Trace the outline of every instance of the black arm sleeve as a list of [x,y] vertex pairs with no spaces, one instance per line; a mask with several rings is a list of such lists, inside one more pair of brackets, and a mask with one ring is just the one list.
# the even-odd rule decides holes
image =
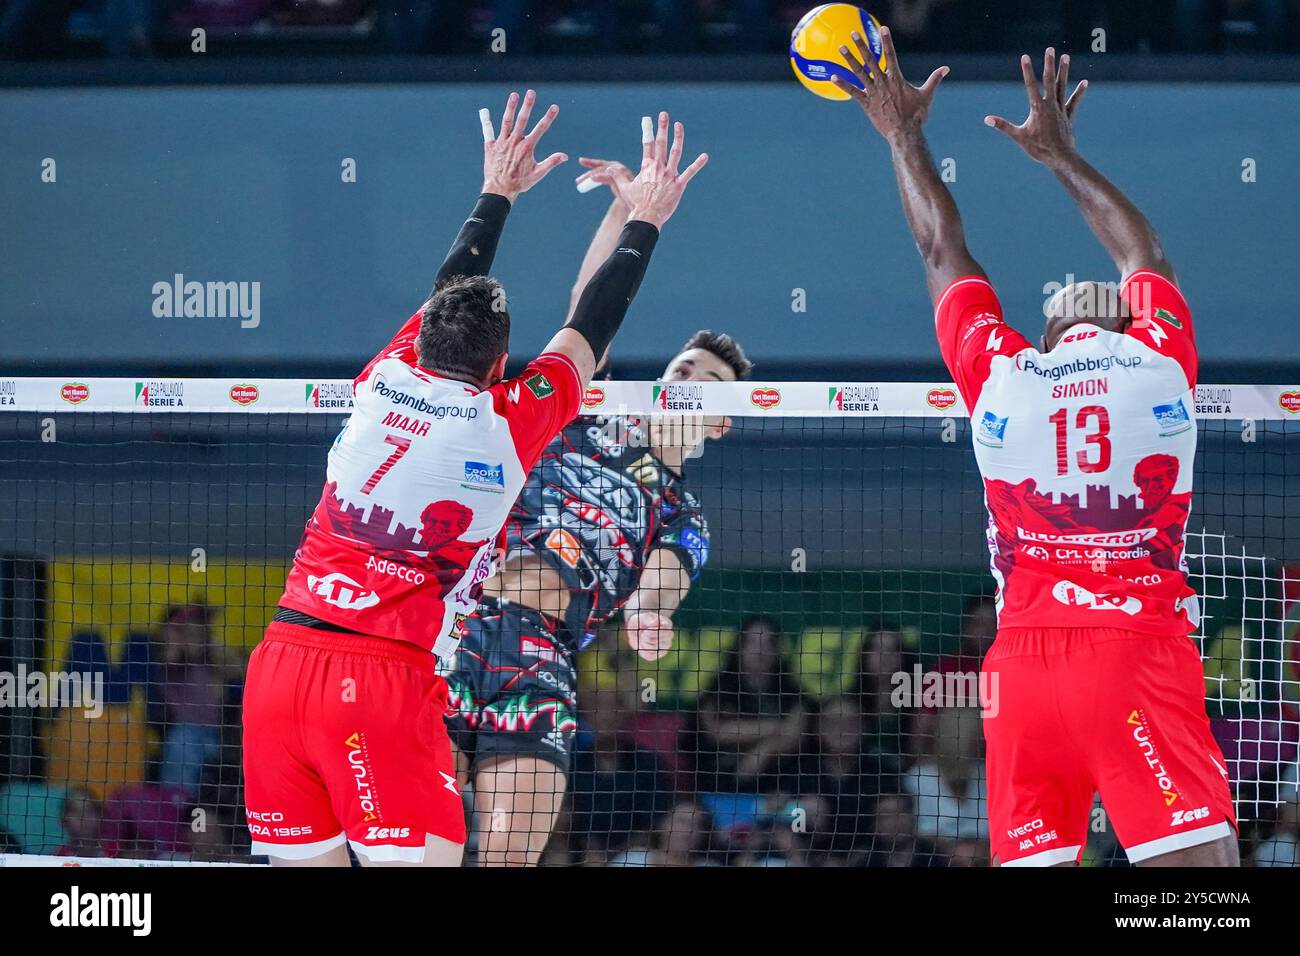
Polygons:
[[473,211],[460,230],[455,241],[438,271],[434,286],[435,292],[451,275],[474,276],[486,275],[490,272],[498,244],[511,204],[504,196],[485,193],[479,196]]
[[598,362],[614,338],[640,285],[659,235],[656,226],[640,221],[631,221],[625,225],[616,249],[595,273],[583,291],[573,315],[566,327],[574,329],[586,339]]

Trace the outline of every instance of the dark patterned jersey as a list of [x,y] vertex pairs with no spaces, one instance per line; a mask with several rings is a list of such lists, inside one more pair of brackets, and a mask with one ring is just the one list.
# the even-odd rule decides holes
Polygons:
[[527,478],[505,528],[508,558],[531,551],[557,570],[571,593],[565,624],[581,649],[591,642],[599,625],[612,616],[636,590],[649,553],[660,546],[674,551],[694,581],[709,556],[709,534],[696,497],[683,487],[683,480],[650,452],[646,425],[632,417],[577,418],[549,444]]

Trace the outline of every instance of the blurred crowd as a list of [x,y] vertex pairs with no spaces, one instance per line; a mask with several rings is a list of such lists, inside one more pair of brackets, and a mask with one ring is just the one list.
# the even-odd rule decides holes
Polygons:
[[[975,674],[997,630],[992,601],[976,595],[964,607],[959,634],[951,635],[942,654],[919,655],[908,633],[880,628],[864,635],[854,662],[832,692],[816,695],[800,684],[793,641],[772,618],[757,615],[743,622],[689,707],[660,707],[648,700],[632,659],[615,630],[603,635],[597,648],[581,655],[580,725],[569,797],[542,864],[601,866],[984,866],[989,859],[980,713],[974,702],[943,696],[918,700],[898,696],[902,679],[918,673]],[[192,604],[170,607],[154,631],[132,636],[111,655],[97,632],[80,632],[71,643],[66,670],[103,676],[107,708],[95,721],[76,710],[53,711],[43,721],[40,771],[24,779],[0,778],[0,852],[227,862],[249,861],[240,778],[240,706],[245,659],[215,639],[213,608]],[[1300,866],[1300,798],[1293,745],[1281,779],[1250,782],[1264,810],[1243,831],[1243,858],[1257,866]],[[1100,827],[1089,844],[1088,863],[1122,866],[1123,856],[1107,827]]]
[[[434,53],[504,52],[530,54],[688,53],[702,51],[779,53],[788,47],[790,29],[814,3],[808,0],[409,0],[0,0],[0,52],[12,58],[181,56],[191,50],[192,31],[200,27],[209,33],[208,51],[311,52]],[[1045,37],[1072,50],[1090,50],[1102,28],[1107,51],[1197,52],[1231,50],[1294,52],[1300,49],[1300,0],[908,0],[879,0],[865,5],[898,34],[900,44],[911,48],[953,51],[1017,51],[1041,45]]]

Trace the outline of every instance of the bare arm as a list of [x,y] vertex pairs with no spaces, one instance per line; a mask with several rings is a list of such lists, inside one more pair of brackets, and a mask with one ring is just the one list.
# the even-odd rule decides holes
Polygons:
[[1070,194],[1096,237],[1102,243],[1122,275],[1148,269],[1176,282],[1174,270],[1167,260],[1155,229],[1137,207],[1112,183],[1078,153],[1075,145],[1074,116],[1088,86],[1083,80],[1067,98],[1070,56],[1062,56],[1058,66],[1053,48],[1046,49],[1041,89],[1028,54],[1021,57],[1022,73],[1029,101],[1029,116],[1018,126],[999,116],[986,117],[985,123],[1007,134],[1027,155],[1047,166]]
[[675,211],[688,183],[709,160],[706,153],[678,172],[684,144],[684,127],[680,122],[675,125],[671,150],[668,141],[669,115],[661,111],[656,134],[648,116],[643,119],[642,139],[643,153],[640,173],[629,181],[613,181],[610,186],[627,210],[624,224],[613,249],[585,286],[566,324],[550,341],[546,350],[562,353],[573,361],[585,387],[595,370],[597,357],[604,354],[622,322],[640,284],[661,229]]
[[936,302],[951,282],[966,275],[986,276],[984,270],[968,251],[958,208],[936,169],[922,130],[933,96],[949,68],[941,66],[918,88],[904,80],[889,29],[881,28],[881,39],[887,68],[883,72],[860,34],[851,34],[857,49],[857,58],[845,46],[839,49],[864,88],[860,90],[836,76],[833,80],[839,88],[853,97],[888,143],[904,212],[926,269],[927,284],[932,300]]
[[689,592],[691,585],[690,575],[679,557],[669,548],[657,547],[648,556],[636,590],[624,605],[623,614],[629,643],[643,659],[656,660],[666,655],[671,648],[673,638],[672,615]]
[[567,159],[564,153],[554,153],[539,163],[534,156],[535,148],[558,114],[558,106],[552,104],[530,133],[526,128],[536,97],[535,91],[528,89],[521,102],[518,93],[511,93],[502,114],[500,133],[493,132],[489,110],[480,111],[484,140],[484,182],[473,212],[463,225],[436,275],[435,290],[452,276],[487,275],[491,270],[499,239],[508,213],[519,197]]
[[[577,276],[571,290],[568,318],[572,318],[582,293],[600,266],[616,250],[618,238],[629,212],[627,205],[615,196],[612,200],[586,251]],[[608,163],[580,158],[579,162],[585,165],[589,162],[598,162],[604,167],[621,167],[621,164]],[[591,178],[591,173],[586,173],[579,181],[600,182]]]

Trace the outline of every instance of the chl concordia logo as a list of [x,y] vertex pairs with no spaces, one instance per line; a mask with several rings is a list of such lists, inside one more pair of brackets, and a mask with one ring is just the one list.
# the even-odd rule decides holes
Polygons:
[[758,387],[751,390],[750,399],[751,403],[757,407],[765,410],[773,408],[779,405],[781,400],[781,394],[779,389],[770,387]]
[[1281,393],[1279,397],[1279,405],[1285,411],[1292,414],[1300,413],[1300,391],[1290,390]]
[[604,403],[606,398],[605,390],[599,386],[589,385],[586,389],[582,398],[582,405],[587,408],[594,408],[598,407]]
[[927,394],[926,399],[929,405],[939,410],[946,410],[954,406],[957,402],[957,394],[954,388],[931,388]]
[[89,398],[90,392],[89,387],[83,383],[72,382],[64,384],[60,391],[60,395],[63,400],[75,405],[85,401]]
[[247,406],[257,402],[261,394],[258,386],[250,384],[236,384],[229,389],[229,398],[235,403],[241,406]]

